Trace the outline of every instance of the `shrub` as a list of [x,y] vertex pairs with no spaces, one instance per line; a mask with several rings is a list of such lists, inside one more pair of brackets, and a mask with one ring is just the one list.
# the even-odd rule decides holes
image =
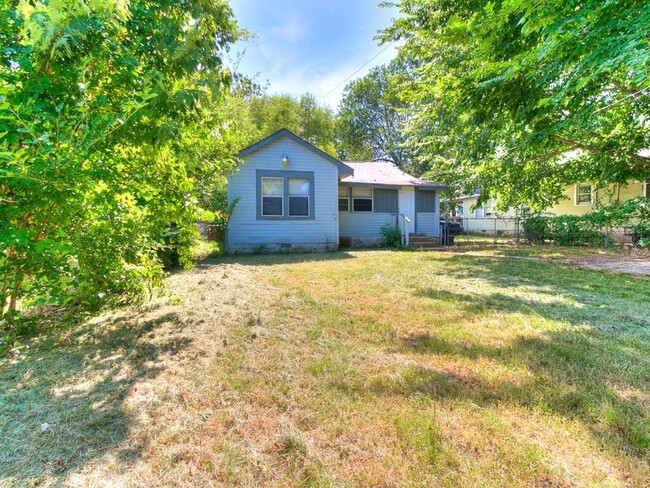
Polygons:
[[526,219],[524,226],[524,230],[527,241],[536,242],[552,241],[560,245],[596,245],[604,241],[604,234],[601,227],[583,216],[559,216],[555,217],[543,216],[534,216]]
[[529,217],[524,222],[524,234],[527,241],[538,243],[542,243],[549,238],[548,222],[548,218],[538,215]]
[[398,226],[388,224],[384,224],[381,228],[381,233],[385,240],[386,246],[397,248],[401,246],[401,239],[402,233]]
[[526,239],[530,242],[540,242],[551,241],[561,245],[598,245],[605,242],[605,227],[630,227],[633,243],[638,246],[643,247],[650,238],[650,199],[638,197],[615,206],[603,207],[592,212],[579,216],[568,215],[562,216],[553,216],[533,215],[526,218],[524,222],[524,232]]

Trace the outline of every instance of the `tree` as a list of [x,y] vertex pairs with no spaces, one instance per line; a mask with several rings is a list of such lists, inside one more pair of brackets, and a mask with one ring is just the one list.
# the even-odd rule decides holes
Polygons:
[[175,1],[55,0],[51,1],[4,1],[0,8],[0,264],[0,302],[15,311],[19,299],[62,302],[69,300],[93,303],[108,295],[128,297],[142,294],[161,279],[161,267],[156,255],[164,234],[173,226],[184,243],[193,230],[197,184],[209,185],[208,180],[229,167],[223,161],[235,143],[226,128],[223,114],[214,110],[224,100],[230,77],[222,62],[223,51],[238,35],[228,3],[220,0]]
[[388,160],[401,167],[407,166],[411,159],[411,151],[404,145],[405,139],[402,134],[402,128],[407,119],[407,106],[398,96],[395,80],[403,77],[407,72],[405,63],[394,62],[386,66],[374,67],[368,75],[353,81],[345,87],[338,113],[337,136],[337,148],[341,158],[355,160]]
[[383,39],[406,39],[400,54],[411,59],[415,66],[413,79],[400,88],[402,99],[416,107],[407,131],[411,147],[417,147],[417,159],[430,163],[430,175],[451,182],[461,182],[465,190],[481,186],[481,200],[498,197],[504,207],[525,203],[539,210],[560,199],[562,185],[583,181],[593,181],[603,185],[633,179],[647,179],[650,175],[650,158],[642,151],[650,146],[648,115],[650,107],[650,47],[647,27],[650,20],[650,5],[628,0],[609,2],[594,0],[553,0],[544,2],[519,0],[450,2],[442,0],[402,0],[397,4],[402,14],[383,34]]
[[251,142],[267,136],[283,128],[287,129],[324,151],[332,155],[336,154],[334,146],[334,115],[330,109],[319,105],[314,96],[308,93],[297,99],[289,95],[265,95],[252,98],[248,104],[248,112],[241,116],[249,117],[256,130],[255,137]]

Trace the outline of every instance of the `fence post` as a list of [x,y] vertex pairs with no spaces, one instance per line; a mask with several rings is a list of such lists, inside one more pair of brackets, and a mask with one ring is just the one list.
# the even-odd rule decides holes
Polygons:
[[515,218],[515,239],[517,244],[521,243],[520,242],[520,218],[518,214],[517,214]]
[[496,244],[497,242],[497,219],[495,218],[493,218],[494,224],[493,243]]
[[608,248],[609,242],[609,228],[610,227],[606,226],[605,231],[605,248]]

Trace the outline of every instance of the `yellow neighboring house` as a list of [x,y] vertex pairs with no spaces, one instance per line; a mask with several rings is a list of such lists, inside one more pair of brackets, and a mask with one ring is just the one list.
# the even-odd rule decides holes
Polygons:
[[650,198],[650,182],[631,181],[624,185],[615,184],[609,185],[608,189],[602,189],[596,190],[594,185],[587,183],[578,184],[565,187],[564,192],[564,198],[555,205],[547,209],[547,213],[554,215],[580,215],[588,213],[592,211],[596,208],[596,202],[603,204],[622,202],[641,196]]
[[[556,204],[547,209],[546,213],[550,215],[582,215],[595,210],[597,202],[604,204],[624,201],[641,196],[650,198],[650,182],[631,181],[624,185],[612,184],[606,189],[596,189],[594,184],[584,183],[566,186],[564,190],[564,197]],[[452,204],[456,204],[452,211],[454,215],[463,219],[465,230],[482,232],[507,231],[513,230],[516,213],[514,209],[503,212],[497,212],[493,209],[497,200],[491,200],[482,206],[477,207],[479,191],[450,200]]]

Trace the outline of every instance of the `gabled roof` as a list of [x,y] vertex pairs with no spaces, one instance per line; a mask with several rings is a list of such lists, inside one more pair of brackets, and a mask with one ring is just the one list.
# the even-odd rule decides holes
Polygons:
[[350,167],[344,164],[340,161],[324,152],[288,130],[283,128],[258,142],[241,150],[237,155],[241,157],[256,151],[273,142],[283,137],[286,137],[299,144],[305,148],[331,163],[336,166],[341,174],[351,175],[353,171]]
[[445,185],[416,178],[404,172],[391,162],[378,161],[372,162],[344,162],[344,164],[350,167],[354,171],[353,175],[342,178],[341,183],[364,186],[372,185],[387,186],[412,186],[421,188],[436,189],[446,189]]

